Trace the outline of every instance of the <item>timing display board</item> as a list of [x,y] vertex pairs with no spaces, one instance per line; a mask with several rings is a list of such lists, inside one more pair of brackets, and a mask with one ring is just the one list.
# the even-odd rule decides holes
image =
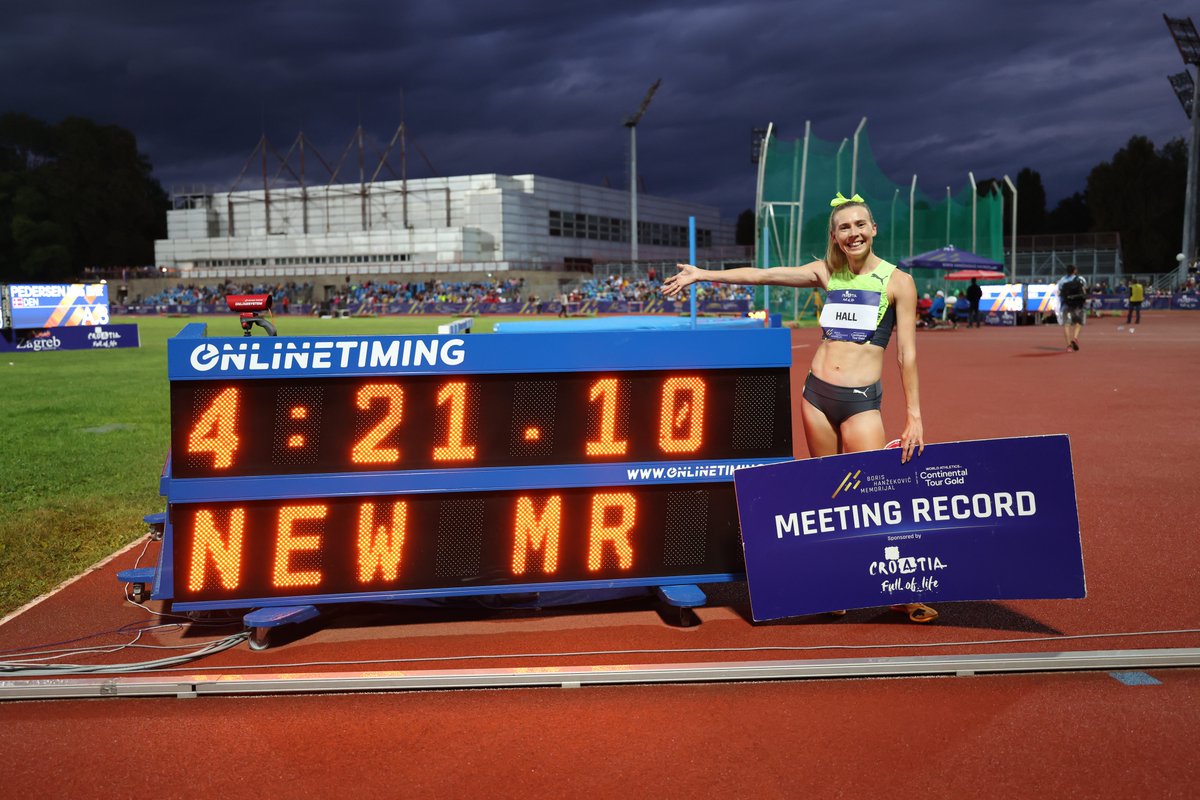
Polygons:
[[787,369],[697,370],[546,374],[340,378],[320,380],[226,380],[173,382],[171,388],[173,475],[178,478],[254,475],[653,461],[690,459],[790,457],[792,450]]
[[744,571],[732,479],[735,469],[791,459],[790,332],[781,329],[418,336],[206,337],[206,326],[192,323],[168,342],[172,452],[161,485],[169,510],[155,594],[183,611],[598,587],[647,586],[740,579]]
[[732,577],[744,571],[732,482],[705,484],[375,496],[177,505],[173,509],[175,596],[180,603],[237,604],[268,599],[403,592],[452,586],[456,589],[589,581],[629,581],[666,576]]

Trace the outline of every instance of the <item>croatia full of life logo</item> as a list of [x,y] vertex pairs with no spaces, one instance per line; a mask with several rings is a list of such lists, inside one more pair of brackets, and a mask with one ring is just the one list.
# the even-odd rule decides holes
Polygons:
[[948,565],[943,562],[936,556],[901,556],[899,546],[885,546],[883,560],[873,561],[868,570],[871,576],[883,578],[880,583],[881,593],[889,595],[899,592],[920,593],[936,590],[940,584],[935,574],[946,569]]

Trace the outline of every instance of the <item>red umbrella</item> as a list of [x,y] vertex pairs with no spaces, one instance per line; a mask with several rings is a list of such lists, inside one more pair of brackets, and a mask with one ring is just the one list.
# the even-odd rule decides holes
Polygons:
[[947,280],[960,280],[964,281],[973,279],[982,280],[1002,280],[1006,278],[1005,273],[991,270],[969,269],[948,273],[943,277]]

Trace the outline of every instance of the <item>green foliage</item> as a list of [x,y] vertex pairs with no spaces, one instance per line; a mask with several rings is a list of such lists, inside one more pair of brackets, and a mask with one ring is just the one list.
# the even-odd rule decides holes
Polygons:
[[1147,137],[1135,136],[1108,161],[1094,167],[1087,180],[1086,200],[1094,231],[1119,231],[1127,272],[1162,272],[1174,269],[1182,231],[1187,159],[1186,148],[1182,140],[1173,140],[1158,151]]
[[1074,234],[1086,233],[1092,230],[1092,218],[1084,194],[1079,191],[1060,201],[1053,211],[1047,215],[1046,233]]
[[55,281],[75,278],[86,266],[98,267],[153,264],[153,240],[166,237],[167,196],[151,175],[152,166],[138,150],[133,134],[120,127],[73,116],[53,126],[24,114],[0,114],[0,280],[31,281]]
[[755,217],[753,209],[745,209],[738,216],[736,221],[735,238],[735,243],[740,246],[753,246],[755,243]]
[[[166,373],[166,341],[190,321],[207,321],[211,336],[241,336],[236,316],[185,319],[158,317],[118,318],[115,322],[139,324],[142,348],[9,354],[0,364],[0,420],[0,508],[0,616],[45,592],[146,532],[142,517],[166,508],[157,486],[169,443],[169,403]],[[278,316],[275,320],[284,335],[431,333],[450,318],[394,317],[323,320],[307,317]],[[476,318],[476,332],[487,333],[499,319]]]
[[[1028,167],[1024,167],[1019,171],[1015,180],[1019,201],[1017,225],[1018,235],[1046,233],[1046,194],[1040,173]],[[1006,207],[1005,212],[1005,231],[1011,224],[1011,209]]]
[[[1162,272],[1174,269],[1182,232],[1187,162],[1186,145],[1182,139],[1173,139],[1158,151],[1147,137],[1135,136],[1109,160],[1094,167],[1088,177],[1086,192],[1078,192],[1060,201],[1052,212],[1046,213],[1046,196],[1040,173],[1026,166],[1019,171],[1015,182],[1019,195],[1018,234],[1061,234],[1117,231],[1120,235],[1126,270],[1133,272]],[[1007,200],[1009,193],[1005,189],[1004,230],[1009,231],[1011,222],[1011,205]],[[994,178],[979,182],[980,189],[991,188]]]

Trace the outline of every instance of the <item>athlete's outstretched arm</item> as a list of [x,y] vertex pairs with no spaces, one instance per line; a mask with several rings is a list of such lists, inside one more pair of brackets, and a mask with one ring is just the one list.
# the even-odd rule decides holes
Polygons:
[[901,436],[902,463],[908,461],[914,453],[921,454],[924,448],[923,427],[920,409],[917,361],[915,344],[916,334],[916,289],[911,276],[898,270],[892,273],[889,288],[892,292],[896,310],[896,330],[898,342],[898,359],[906,405],[906,424]]
[[738,268],[727,270],[705,270],[689,264],[676,264],[680,271],[663,282],[662,293],[668,297],[678,296],[687,286],[700,281],[745,285],[774,285],[807,288],[825,286],[828,280],[828,268],[822,259],[798,267],[750,268]]

